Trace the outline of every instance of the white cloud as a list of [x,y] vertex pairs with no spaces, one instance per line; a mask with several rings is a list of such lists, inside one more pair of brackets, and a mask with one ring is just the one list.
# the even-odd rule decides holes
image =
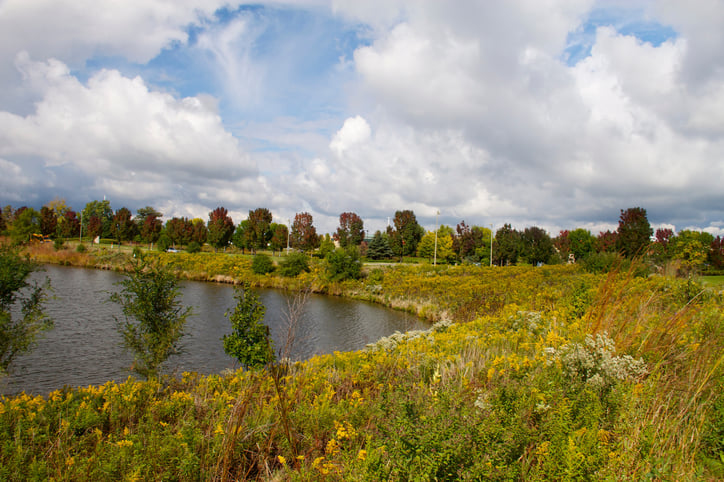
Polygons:
[[368,140],[371,135],[371,130],[369,125],[363,117],[359,116],[346,119],[343,126],[335,135],[330,144],[330,148],[337,156],[341,156],[347,150],[355,146]]
[[[0,111],[0,155],[10,159],[19,156],[42,160],[47,169],[64,167],[95,179],[92,184],[97,192],[104,192],[128,199],[161,199],[202,188],[206,185],[255,177],[256,166],[249,156],[239,148],[238,142],[224,127],[218,114],[209,108],[209,99],[192,97],[179,99],[165,93],[151,90],[140,77],[128,78],[113,70],[101,70],[83,84],[70,74],[68,68],[60,61],[35,62],[21,54],[17,63],[26,78],[43,94],[33,114],[24,117]],[[259,193],[258,187],[244,186],[250,193]]]

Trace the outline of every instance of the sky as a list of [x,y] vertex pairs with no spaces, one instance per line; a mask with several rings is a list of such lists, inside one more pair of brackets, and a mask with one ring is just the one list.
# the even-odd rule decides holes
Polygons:
[[58,197],[78,211],[89,201],[108,199],[114,209],[153,206],[165,216],[208,219],[208,212],[223,205],[237,224],[258,206],[271,209],[275,222],[286,224],[298,212],[310,212],[319,233],[335,232],[341,212],[357,212],[371,233],[385,227],[396,211],[411,209],[429,231],[439,224],[539,226],[555,236],[561,229],[615,230],[621,209],[644,207],[653,226],[724,233],[724,0],[513,0],[502,2],[483,0],[315,0],[242,2],[223,0],[0,0],[0,205],[39,207]]

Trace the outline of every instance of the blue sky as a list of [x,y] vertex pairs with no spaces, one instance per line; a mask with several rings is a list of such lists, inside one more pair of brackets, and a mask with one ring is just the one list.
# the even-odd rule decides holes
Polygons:
[[540,226],[552,232],[580,227],[596,232],[615,227],[621,208],[646,207],[653,225],[724,234],[724,197],[719,186],[724,150],[724,6],[719,2],[681,3],[672,1],[486,2],[300,0],[253,3],[192,0],[129,2],[60,2],[49,0],[0,0],[0,170],[0,204],[40,206],[58,196],[79,210],[90,200],[107,197],[115,208],[153,206],[170,216],[206,217],[211,209],[223,204],[238,223],[255,207],[268,207],[279,222],[308,210],[320,232],[333,232],[341,212],[358,212],[369,230],[382,229],[396,210],[412,209],[425,227],[433,229],[437,210],[444,224]]

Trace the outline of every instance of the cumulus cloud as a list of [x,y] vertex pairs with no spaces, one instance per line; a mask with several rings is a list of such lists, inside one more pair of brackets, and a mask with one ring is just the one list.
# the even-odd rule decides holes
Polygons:
[[[42,100],[38,102],[34,113],[24,117],[0,111],[0,155],[10,159],[19,157],[42,160],[46,170],[63,166],[90,177],[95,191],[132,199],[160,199],[177,196],[184,191],[202,190],[206,186],[222,182],[227,183],[256,176],[256,165],[239,146],[238,141],[224,127],[220,118],[207,98],[192,97],[179,99],[165,93],[151,90],[140,77],[128,78],[113,70],[100,70],[84,84],[70,74],[68,67],[60,61],[34,62],[26,53],[18,56],[17,64],[27,81],[42,93]],[[243,186],[249,191],[258,193],[260,189]]]

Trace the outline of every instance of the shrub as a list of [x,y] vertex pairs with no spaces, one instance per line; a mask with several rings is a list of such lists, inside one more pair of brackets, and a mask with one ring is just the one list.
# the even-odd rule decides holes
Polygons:
[[249,283],[245,283],[240,287],[235,288],[235,297],[237,304],[233,313],[227,313],[232,326],[232,334],[224,335],[223,340],[224,350],[227,354],[236,358],[244,366],[248,368],[264,366],[275,359],[273,346],[268,327],[263,324],[265,309],[258,296],[251,288]]
[[252,266],[252,271],[256,274],[262,275],[273,272],[275,268],[272,259],[268,255],[262,254],[258,254],[253,257]]
[[164,252],[172,246],[172,242],[168,236],[164,234],[162,234],[159,239],[157,243],[157,248],[160,252]]
[[87,249],[85,245],[81,243],[77,246],[76,251],[79,253],[85,253]]
[[338,248],[326,255],[326,268],[329,279],[333,281],[341,281],[347,279],[359,279],[361,276],[361,263],[359,253],[356,247],[352,246],[347,248]]
[[198,242],[194,241],[190,242],[185,250],[189,253],[197,253],[201,251],[201,246]]
[[280,272],[283,276],[290,277],[297,277],[301,272],[310,272],[308,257],[302,253],[296,252],[294,253],[290,253],[280,264]]
[[64,248],[65,246],[63,238],[56,238],[53,243],[54,247],[55,250],[58,251]]

